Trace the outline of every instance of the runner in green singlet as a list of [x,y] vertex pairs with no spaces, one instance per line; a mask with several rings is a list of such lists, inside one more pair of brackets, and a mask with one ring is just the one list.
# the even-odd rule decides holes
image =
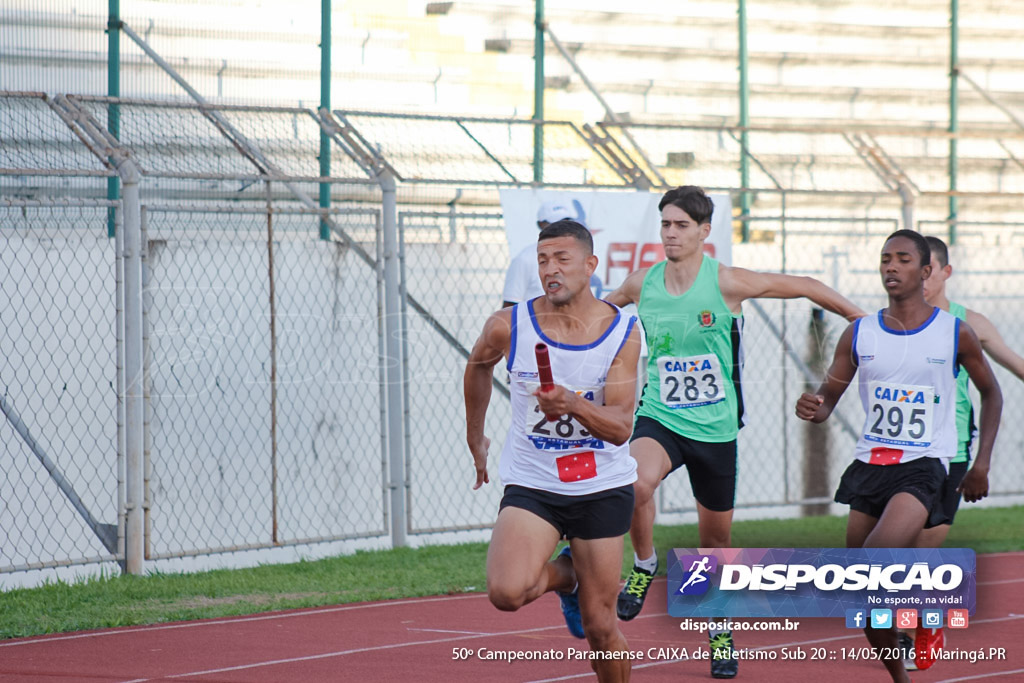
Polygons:
[[[940,238],[927,236],[934,266],[931,276],[924,282],[924,293],[928,303],[947,311],[967,323],[975,332],[985,353],[1020,379],[1024,381],[1024,359],[1010,348],[1003,339],[996,328],[984,315],[949,300],[945,292],[945,284],[954,270],[950,264],[947,245]],[[987,476],[987,472],[981,472],[973,468],[968,469],[971,457],[970,450],[976,429],[974,423],[974,412],[968,391],[967,373],[961,372],[958,378],[957,407],[958,452],[950,464],[949,474],[941,494],[943,507],[950,522],[922,531],[916,542],[917,547],[940,547],[947,536],[961,499],[961,484],[966,477]]]
[[[700,187],[686,186],[668,191],[661,200],[661,238],[666,260],[646,269],[635,271],[606,300],[619,306],[636,303],[649,349],[648,372],[629,449],[638,464],[634,512],[630,533],[634,551],[634,567],[617,601],[618,618],[629,621],[639,613],[658,565],[652,535],[655,512],[654,493],[663,477],[685,465],[696,500],[701,547],[730,547],[736,479],[736,439],[742,422],[743,398],[740,390],[742,302],[752,298],[808,298],[819,306],[852,320],[864,314],[856,305],[814,278],[759,272],[724,265],[704,253],[704,243],[710,232],[713,202]],[[734,657],[711,657],[712,676],[731,679],[738,671]],[[715,652],[733,652],[731,632],[711,633],[711,646]]]
[[[939,493],[937,503],[941,508],[947,521],[927,529],[922,529],[915,542],[916,547],[937,548],[942,546],[949,532],[960,504],[966,477],[987,477],[987,469],[983,472],[975,467],[970,467],[971,450],[976,432],[975,413],[970,398],[967,372],[958,374],[956,419],[958,435],[957,454],[950,463],[948,475]],[[975,332],[985,353],[1020,379],[1024,381],[1024,359],[1007,345],[992,322],[983,315],[947,298],[945,290],[946,281],[952,276],[953,268],[949,261],[948,246],[939,237],[927,236],[933,267],[931,275],[924,283],[924,294],[928,303],[947,311],[969,325]],[[929,667],[931,662],[920,661],[907,655],[903,663],[909,671]],[[900,631],[900,647],[907,652],[913,647],[914,637]],[[944,637],[938,633],[931,633],[931,639],[944,643]]]

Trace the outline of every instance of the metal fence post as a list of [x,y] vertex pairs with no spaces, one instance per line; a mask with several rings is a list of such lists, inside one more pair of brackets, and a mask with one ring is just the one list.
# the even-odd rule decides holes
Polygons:
[[124,291],[125,429],[125,467],[126,471],[125,570],[129,575],[143,573],[145,541],[145,527],[144,512],[145,496],[143,455],[145,410],[143,380],[144,367],[142,266],[141,259],[142,242],[141,227],[140,173],[132,160],[124,158],[118,165],[123,191],[124,238],[123,243]]
[[[108,96],[115,98],[120,97],[121,62],[120,57],[120,23],[119,0],[108,0],[108,22],[106,31],[108,35],[108,63],[107,67],[108,87]],[[120,139],[120,104],[113,103],[108,106],[108,131],[116,139]],[[114,201],[120,198],[119,177],[110,175],[107,179],[107,199]],[[116,230],[115,219],[116,208],[108,208],[108,237],[113,237]]]
[[125,525],[127,517],[126,504],[125,431],[125,403],[124,332],[124,251],[123,247],[124,233],[124,211],[122,200],[121,207],[114,209],[115,223],[115,300],[116,312],[115,316],[116,354],[117,428],[117,552],[123,559],[126,548],[126,532]]
[[898,188],[898,192],[901,199],[901,212],[903,223],[903,228],[909,230],[914,230],[914,194],[908,185],[904,182],[900,182]]
[[402,354],[400,272],[397,209],[396,182],[390,171],[385,169],[378,176],[382,194],[382,219],[384,252],[385,346],[385,360],[387,371],[387,413],[388,435],[389,487],[391,506],[391,530],[393,547],[404,547],[407,543],[407,484],[405,475],[403,369],[404,361]]
[[152,478],[152,429],[153,408],[151,400],[151,373],[150,324],[149,319],[150,303],[152,295],[148,290],[150,283],[151,266],[149,256],[148,219],[146,208],[141,206],[140,216],[142,287],[143,298],[142,321],[144,410],[143,484],[144,488],[144,558],[149,559],[151,549],[151,513],[153,502],[151,486]]

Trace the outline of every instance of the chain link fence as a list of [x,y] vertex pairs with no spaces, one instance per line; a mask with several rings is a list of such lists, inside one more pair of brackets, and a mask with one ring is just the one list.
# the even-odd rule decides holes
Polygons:
[[[132,163],[139,168],[143,372],[142,489],[144,556],[149,561],[363,539],[385,544],[450,532],[484,530],[493,523],[501,491],[498,482],[473,493],[473,466],[465,444],[462,375],[466,357],[489,314],[498,308],[509,255],[496,188],[529,184],[533,122],[525,121],[219,106],[5,93],[0,96],[0,287],[0,385],[3,391],[0,572],[126,560],[132,509],[128,377],[122,376],[125,336],[122,256],[131,256],[108,229],[130,223],[127,200],[105,200],[108,179]],[[820,137],[767,133],[749,138],[752,175],[748,242],[733,244],[735,265],[817,277],[870,310],[883,304],[875,263],[882,238],[904,223],[906,202],[839,132]],[[823,372],[820,345],[828,357],[844,324],[833,315],[816,322],[808,302],[761,301],[745,307],[747,427],[741,432],[738,506],[787,515],[828,500],[862,421],[858,402],[847,397],[824,433],[813,434],[791,414],[796,398]],[[670,182],[734,187],[741,145],[734,129],[633,128],[633,138],[651,153],[622,161],[631,142],[598,127],[545,123],[547,170],[567,188],[634,190],[638,172]],[[1024,220],[1015,220],[1014,194],[994,192],[964,198],[960,209],[978,220],[958,222],[950,297],[991,316],[1013,346],[1024,319]],[[994,460],[994,499],[1024,493],[1021,426],[1005,419]],[[509,418],[505,372],[498,366],[486,426],[495,473]],[[689,520],[695,507],[685,477],[674,477],[660,490],[660,522]],[[921,232],[949,234],[941,203],[922,183],[913,208]],[[321,178],[317,158],[322,130],[331,138],[331,176]],[[1023,399],[1021,382],[999,368],[1008,407]],[[314,203],[322,182],[330,184],[331,208]],[[121,124],[118,139],[102,134],[113,114]],[[816,150],[802,160],[792,153],[799,143]]]
[[0,553],[0,570],[12,571],[115,560],[124,554],[118,543],[120,467],[119,452],[116,262],[115,247],[106,235],[107,210],[118,205],[112,202],[69,200],[59,205],[43,201],[5,199],[0,202],[0,370]]
[[[149,247],[146,292],[150,341],[148,370],[152,449],[149,458],[149,559],[387,534],[387,513],[383,499],[379,321],[377,264],[366,264],[340,242],[319,240],[319,214],[286,209],[263,210],[205,206],[200,208],[148,207],[144,215]],[[375,238],[379,231],[378,212],[337,210],[329,215],[334,222],[373,240],[362,245],[379,259]]]
[[[403,252],[403,280],[406,293],[452,337],[451,344],[439,344],[428,318],[416,311],[405,310],[406,359],[408,415],[406,428],[409,490],[409,528],[412,533],[491,526],[502,490],[494,485],[472,492],[475,473],[465,440],[465,413],[462,389],[462,376],[467,356],[489,315],[501,306],[501,291],[509,256],[501,213],[400,211],[398,218]],[[493,389],[486,425],[493,455],[501,453],[510,417],[507,388],[499,381]],[[499,364],[497,375],[504,376],[504,368]],[[496,473],[496,457],[489,468]],[[442,507],[435,504],[437,500],[447,501]]]

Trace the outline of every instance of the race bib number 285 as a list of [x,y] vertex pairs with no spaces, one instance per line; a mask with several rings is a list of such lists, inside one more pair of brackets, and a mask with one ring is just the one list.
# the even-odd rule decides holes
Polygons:
[[[525,428],[527,436],[536,448],[557,450],[575,447],[603,448],[603,442],[595,437],[575,418],[569,415],[564,415],[549,421],[541,410],[536,397],[532,395],[528,398]],[[587,389],[575,389],[576,394],[589,401],[603,404],[603,390],[589,388]]]
[[662,404],[671,409],[684,409],[717,403],[725,399],[725,393],[722,370],[718,358],[715,354],[703,354],[689,357],[663,357],[658,359],[660,396]]

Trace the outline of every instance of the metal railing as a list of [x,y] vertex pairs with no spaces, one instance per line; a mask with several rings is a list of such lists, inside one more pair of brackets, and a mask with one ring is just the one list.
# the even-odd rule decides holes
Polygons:
[[[414,535],[485,529],[492,523],[500,490],[470,491],[472,469],[462,439],[461,368],[486,315],[498,307],[508,252],[496,189],[524,185],[535,124],[531,121],[201,105],[120,99],[0,93],[0,261],[8,274],[3,283],[2,456],[9,464],[0,483],[8,541],[0,550],[0,572],[117,562],[132,572],[170,558],[369,540],[398,546]],[[746,151],[729,127],[633,127],[633,139],[665,154],[667,182],[697,182],[737,193],[725,174],[740,153],[751,154],[754,204],[745,241],[733,245],[736,265],[816,276],[870,309],[881,301],[874,265],[879,240],[901,223],[901,198],[862,161],[840,133],[751,132]],[[764,302],[748,310],[746,387],[753,420],[741,433],[740,507],[794,507],[811,501],[799,478],[806,451],[790,405],[808,381],[809,307],[801,302]],[[1014,193],[979,192],[964,196],[960,235],[971,248],[954,247],[956,299],[995,314],[1010,339],[1024,316],[1024,235]],[[544,122],[567,137],[564,153],[549,144],[548,169],[566,166],[564,188],[636,191],[578,126]],[[810,149],[845,150],[836,173],[860,173],[845,186],[820,169],[828,155],[783,163],[795,137]],[[680,520],[694,509],[685,478],[666,482],[661,500],[661,521]],[[498,371],[487,428],[497,454],[508,420],[504,374]],[[846,403],[831,430],[833,475],[860,418]],[[1024,471],[997,453],[997,497],[1024,493]],[[914,205],[919,229],[941,231],[943,206],[922,190]],[[328,132],[334,151],[331,177],[320,177],[316,161],[321,130]],[[671,168],[667,155],[685,141],[701,142],[688,169]],[[128,180],[119,201],[103,199],[112,174]],[[1021,399],[1019,383],[999,369],[1008,404]],[[119,140],[103,132],[112,106],[122,121]],[[322,183],[330,184],[333,208],[320,208],[313,199]],[[1000,444],[1019,440],[1018,425],[1006,423]],[[842,323],[828,318],[821,334],[833,340]],[[106,231],[108,211],[115,214],[113,238]]]

